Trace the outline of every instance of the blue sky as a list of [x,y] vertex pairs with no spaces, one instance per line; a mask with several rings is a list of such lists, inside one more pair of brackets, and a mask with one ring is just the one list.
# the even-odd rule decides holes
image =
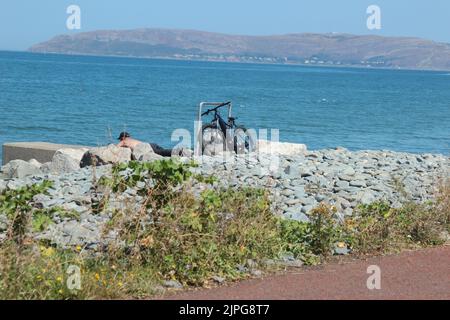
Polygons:
[[[73,3],[79,5],[82,13],[81,32],[99,29],[126,29],[144,27],[153,27],[194,29],[224,33],[261,35],[304,32],[344,32],[358,34],[376,34],[392,36],[416,36],[443,42],[450,42],[450,1],[445,0],[280,0],[115,0],[0,0],[0,50],[24,50],[35,43],[46,40],[57,34],[75,33],[66,29],[66,8]],[[382,12],[382,31],[369,31],[366,27],[366,8],[372,4],[380,5]]]

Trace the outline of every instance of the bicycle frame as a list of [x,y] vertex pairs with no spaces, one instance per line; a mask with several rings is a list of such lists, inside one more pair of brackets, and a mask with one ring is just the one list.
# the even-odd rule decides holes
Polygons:
[[221,130],[226,140],[226,146],[230,145],[228,130],[233,128],[235,125],[234,120],[232,117],[232,104],[231,102],[227,104],[215,102],[201,102],[199,106],[198,113],[198,120],[196,126],[196,137],[198,137],[198,142],[200,142],[200,149],[198,143],[195,143],[196,149],[196,154],[202,154],[200,153],[202,142],[201,136],[202,134],[202,125],[203,109],[206,107],[214,107],[227,106],[228,110],[228,122],[224,120],[217,109],[210,111],[214,113],[212,123],[217,123],[217,127]]
[[228,124],[222,117],[217,110],[214,113],[214,117],[212,123],[217,122],[218,126],[221,130],[224,135],[226,135],[226,132],[228,128],[232,128],[232,123],[231,125],[229,121]]
[[[198,112],[198,116],[197,120],[198,122],[202,122],[202,112],[203,108],[208,106],[212,107],[216,107],[221,105],[224,103],[218,102],[201,102],[199,106]],[[228,108],[228,118],[232,117],[232,103],[231,103],[227,106]]]

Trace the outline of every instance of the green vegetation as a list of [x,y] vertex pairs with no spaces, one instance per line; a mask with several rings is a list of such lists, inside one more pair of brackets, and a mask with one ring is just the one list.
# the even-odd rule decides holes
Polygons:
[[44,181],[43,183],[30,186],[23,187],[16,190],[8,190],[0,194],[0,212],[6,215],[6,216],[11,222],[8,232],[9,236],[12,237],[19,245],[23,242],[29,227],[30,220],[32,221],[34,228],[41,229],[43,225],[50,223],[48,218],[48,214],[43,210],[37,211],[33,209],[32,202],[33,197],[39,194],[45,194],[47,189],[53,185],[48,181]]
[[196,197],[191,190],[190,178],[210,184],[214,179],[195,176],[188,170],[195,164],[182,164],[175,161],[162,160],[147,164],[133,162],[126,166],[122,165],[113,169],[113,179],[101,182],[115,190],[123,190],[140,182],[143,188],[138,188],[138,194],[146,196],[142,209],[137,212],[117,212],[108,228],[117,229],[126,246],[111,249],[109,253],[119,259],[127,259],[158,271],[162,279],[173,279],[189,285],[197,285],[202,284],[213,276],[218,275],[233,279],[241,277],[236,266],[244,263],[249,259],[259,262],[268,257],[272,258],[278,256],[282,247],[281,240],[277,231],[277,220],[269,210],[270,205],[266,192],[257,189],[217,190],[207,190],[200,193],[200,197]]
[[449,216],[450,212],[440,209],[443,202],[439,201],[436,203],[422,204],[408,203],[397,209],[389,207],[387,203],[379,202],[359,207],[355,216],[346,220],[346,227],[351,235],[351,245],[357,253],[365,254],[382,253],[399,251],[406,248],[416,248],[426,246],[438,245],[444,243],[443,235],[449,230],[450,223]]
[[[309,214],[310,222],[306,223],[278,218],[270,212],[270,202],[266,191],[252,188],[198,190],[192,182],[200,180],[205,185],[214,183],[214,177],[198,177],[190,172],[195,163],[182,164],[173,160],[162,160],[151,163],[134,162],[113,167],[112,179],[101,178],[99,187],[105,195],[99,210],[107,208],[108,194],[122,192],[131,187],[138,189],[137,194],[143,199],[141,208],[137,210],[131,208],[115,212],[105,231],[117,230],[119,240],[101,255],[92,255],[80,247],[61,249],[25,238],[29,230],[44,230],[51,222],[53,215],[72,215],[60,209],[46,210],[33,208],[31,201],[36,194],[44,193],[51,186],[49,182],[16,190],[8,190],[0,195],[0,211],[6,213],[11,222],[8,231],[8,238],[0,244],[0,299],[80,299],[145,297],[156,293],[159,284],[165,280],[176,280],[184,285],[209,286],[215,276],[233,280],[249,277],[249,273],[242,270],[281,268],[283,264],[276,262],[286,255],[291,255],[307,264],[315,264],[325,261],[340,246],[346,246],[357,254],[380,254],[403,249],[442,244],[444,233],[450,231],[450,186],[444,183],[434,203],[420,205],[408,203],[397,210],[382,202],[359,207],[354,216],[343,221],[338,219],[335,207],[322,203]],[[67,284],[72,274],[67,272],[70,266],[79,267],[81,274],[81,288],[69,290]]]

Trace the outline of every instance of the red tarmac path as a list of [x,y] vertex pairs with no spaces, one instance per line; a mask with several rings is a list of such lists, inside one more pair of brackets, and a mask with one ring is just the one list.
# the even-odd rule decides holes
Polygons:
[[[272,275],[259,279],[251,279],[211,289],[203,289],[188,291],[166,295],[166,299],[238,300],[269,299],[279,300],[326,299],[441,299],[450,300],[450,245],[436,248],[405,252],[397,255],[375,257],[362,260],[344,259],[340,262],[327,264],[320,267],[295,269],[279,275]],[[366,283],[369,276],[366,269],[371,265],[378,265],[381,270],[381,290],[369,290]]]

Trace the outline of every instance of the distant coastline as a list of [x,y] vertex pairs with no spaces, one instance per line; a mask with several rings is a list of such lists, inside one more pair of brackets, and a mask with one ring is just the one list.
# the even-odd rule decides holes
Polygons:
[[[80,57],[117,58],[126,59],[155,60],[171,61],[196,62],[205,62],[229,64],[259,65],[284,66],[292,66],[312,68],[353,69],[364,70],[375,70],[398,71],[432,72],[435,73],[449,72],[450,70],[422,69],[414,68],[400,68],[378,67],[372,67],[357,65],[331,65],[323,64],[317,65],[298,63],[287,63],[265,62],[232,61],[218,60],[188,59],[169,57],[160,57],[156,56],[154,57],[134,56],[93,54],[85,53],[69,53],[47,52],[35,52],[27,50],[0,50],[0,52],[19,53],[48,56],[53,55],[57,56]],[[445,75],[450,75],[450,73],[446,73]]]
[[79,55],[163,59],[190,61],[201,61],[293,65],[337,67],[356,67],[370,69],[386,69],[450,71],[450,44],[436,42],[419,38],[401,37],[363,36],[337,33],[325,34],[306,33],[268,36],[249,36],[231,35],[191,30],[149,29],[137,29],[135,30],[104,30],[68,35],[57,36],[47,41],[32,46],[28,52]]

